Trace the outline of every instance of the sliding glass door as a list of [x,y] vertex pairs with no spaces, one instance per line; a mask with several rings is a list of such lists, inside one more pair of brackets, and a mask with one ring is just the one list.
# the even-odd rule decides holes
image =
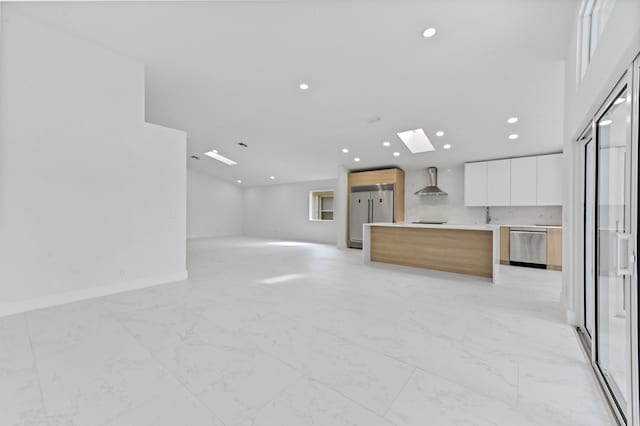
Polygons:
[[630,259],[631,240],[629,214],[629,203],[631,183],[628,156],[630,149],[630,129],[628,124],[630,101],[626,87],[613,98],[604,113],[596,120],[597,165],[596,256],[596,356],[595,361],[622,414],[626,418],[629,401],[630,345],[629,284],[633,263]]
[[579,141],[582,176],[582,194],[580,218],[583,224],[581,236],[583,258],[582,267],[582,322],[580,328],[584,343],[597,376],[619,421],[624,424],[640,425],[638,413],[638,303],[636,254],[637,248],[638,174],[637,170],[638,144],[638,95],[630,96],[633,90],[638,90],[638,63],[618,84]]

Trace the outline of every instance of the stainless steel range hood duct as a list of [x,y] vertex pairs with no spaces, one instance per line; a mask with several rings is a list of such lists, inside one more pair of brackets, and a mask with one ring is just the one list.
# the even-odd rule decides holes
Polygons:
[[446,196],[447,194],[446,192],[440,189],[437,185],[437,167],[430,167],[426,169],[427,173],[427,186],[419,190],[414,193],[415,195],[426,196]]

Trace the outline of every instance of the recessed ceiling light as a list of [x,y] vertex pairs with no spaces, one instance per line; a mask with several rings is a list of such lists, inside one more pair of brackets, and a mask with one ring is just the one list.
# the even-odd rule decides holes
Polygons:
[[344,153],[348,153],[349,151],[349,149],[345,148],[343,148],[342,151]]
[[452,172],[452,169],[447,169],[447,172]]
[[401,154],[399,152],[395,152],[394,151],[393,156],[397,157]]
[[518,117],[511,117],[510,118],[509,117],[507,121],[509,124],[513,124],[519,121]]
[[237,180],[236,182],[239,184],[243,183],[242,182],[242,180]]
[[303,90],[307,90],[309,89],[309,85],[306,83],[301,83],[299,86],[300,89]]
[[517,134],[512,134],[507,137],[511,140],[514,140],[519,138],[519,135]]
[[275,178],[275,176],[270,176],[269,178],[272,180],[276,179]]
[[385,147],[389,147],[390,146],[390,142],[388,141],[384,141],[383,144]]
[[359,157],[355,157],[354,160],[355,162],[359,162],[360,160],[360,158]]
[[226,157],[219,154],[217,150],[213,150],[211,151],[204,153],[211,158],[215,159],[224,163],[228,165],[235,165],[238,163]]
[[615,100],[614,105],[618,105],[625,102],[626,99],[623,97],[621,97]]
[[428,38],[433,37],[436,33],[436,29],[434,28],[429,28],[423,31],[423,37]]
[[418,153],[426,152],[435,150],[429,139],[422,128],[411,130],[397,133],[398,136],[413,154]]
[[437,131],[436,134],[436,136],[440,137],[444,136],[445,133],[442,131]]
[[607,126],[611,124],[612,124],[613,121],[611,119],[607,119],[599,122],[599,125],[602,126]]
[[450,144],[446,144],[442,146],[444,147],[443,148],[446,150],[450,149],[453,146]]

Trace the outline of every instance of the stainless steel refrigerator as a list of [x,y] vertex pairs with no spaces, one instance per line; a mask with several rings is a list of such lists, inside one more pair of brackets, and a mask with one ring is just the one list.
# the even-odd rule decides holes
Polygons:
[[394,211],[395,193],[393,184],[385,185],[373,185],[352,187],[351,191],[349,247],[362,248],[363,224],[367,223],[382,222],[395,222]]

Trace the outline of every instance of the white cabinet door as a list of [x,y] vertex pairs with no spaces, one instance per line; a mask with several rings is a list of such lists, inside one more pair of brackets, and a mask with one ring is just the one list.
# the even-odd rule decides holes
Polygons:
[[509,206],[511,193],[510,192],[511,183],[510,168],[511,159],[507,159],[503,160],[496,160],[487,162],[487,206]]
[[562,179],[562,154],[552,154],[552,155],[537,156],[537,205],[545,206],[557,206],[562,205],[562,192],[563,188]]
[[533,206],[537,205],[537,157],[524,157],[511,159],[511,165],[510,169],[511,175],[510,202],[512,206]]
[[464,190],[465,206],[487,206],[487,162],[478,162],[476,163],[466,163],[464,169]]

